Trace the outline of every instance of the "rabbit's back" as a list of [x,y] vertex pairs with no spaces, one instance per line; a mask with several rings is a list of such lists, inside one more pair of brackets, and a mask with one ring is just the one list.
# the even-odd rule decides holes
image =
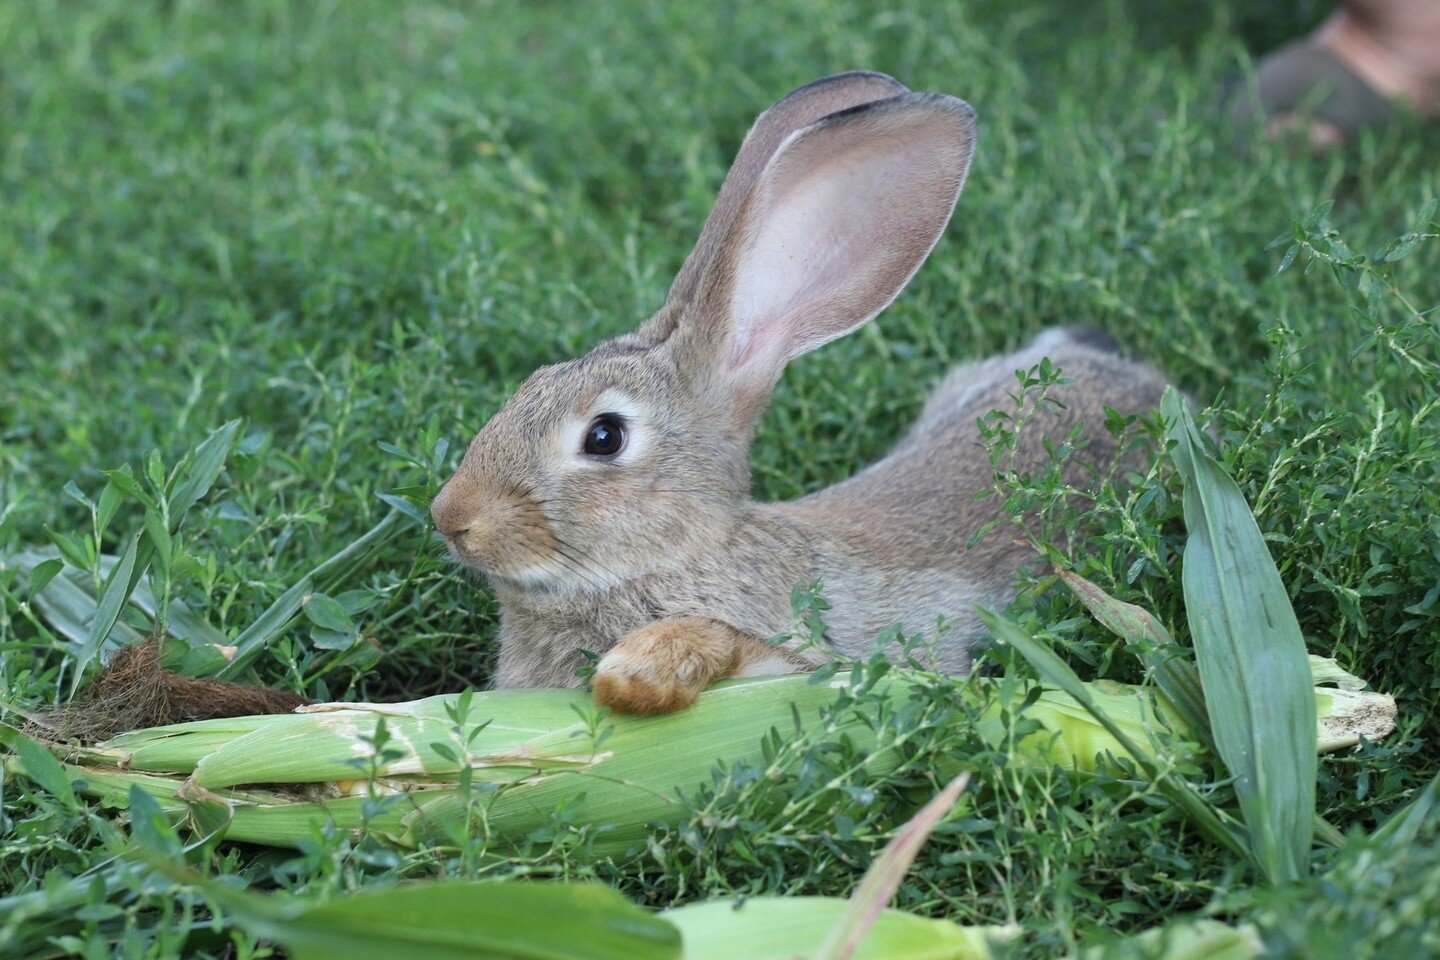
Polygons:
[[932,632],[936,616],[944,615],[954,630],[931,654],[936,668],[959,672],[969,669],[969,646],[981,629],[972,612],[973,605],[1002,606],[1013,597],[1018,569],[1037,555],[1029,545],[1016,543],[1012,531],[997,528],[970,546],[971,535],[997,516],[997,498],[975,496],[993,485],[993,470],[976,422],[993,409],[1015,414],[1016,370],[1027,371],[1047,356],[1069,382],[1052,387],[1047,395],[1060,403],[1034,412],[1018,435],[1013,469],[1024,471],[1044,466],[1049,458],[1043,439],[1058,447],[1082,422],[1084,442],[1066,465],[1066,481],[1082,487],[1093,484],[1093,468],[1107,466],[1118,453],[1116,442],[1104,428],[1107,407],[1132,415],[1157,407],[1167,381],[1150,366],[1127,359],[1088,331],[1050,330],[1022,350],[956,367],[936,388],[910,431],[885,458],[848,480],[778,509],[805,529],[813,547],[816,572],[833,607],[826,619],[831,644],[849,655],[864,654],[878,633],[898,622],[909,632]]

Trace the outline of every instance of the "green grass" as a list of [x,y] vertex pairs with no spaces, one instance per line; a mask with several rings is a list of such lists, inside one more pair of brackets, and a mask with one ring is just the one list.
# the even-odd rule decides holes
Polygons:
[[[1440,769],[1440,389],[1435,312],[1440,296],[1440,243],[1422,242],[1402,260],[1359,263],[1319,235],[1330,223],[1358,253],[1388,250],[1440,191],[1440,135],[1414,126],[1317,158],[1266,145],[1235,151],[1214,102],[1248,43],[1264,47],[1325,11],[1295,2],[1262,15],[1104,4],[1077,19],[1072,5],[815,2],[655,4],[125,3],[28,1],[0,9],[0,549],[90,529],[89,511],[63,488],[98,496],[106,469],[176,461],[222,422],[243,417],[242,437],[219,482],[181,527],[178,550],[198,560],[175,594],[232,638],[298,579],[370,528],[388,509],[376,495],[402,489],[419,501],[442,477],[379,446],[427,456],[448,438],[449,460],[528,372],[639,323],[660,301],[750,120],[777,96],[817,76],[860,66],[971,100],[981,119],[980,151],[952,227],[912,286],[876,324],[793,365],[755,442],[757,494],[788,498],[845,477],[884,450],[952,363],[1007,348],[1057,322],[1102,326],[1209,406],[1227,466],[1254,507],[1310,645],[1400,698],[1403,725],[1387,744],[1321,761],[1319,810],[1342,829],[1368,830]],[[933,759],[968,749],[979,776],[964,816],[943,825],[899,894],[901,906],[972,923],[1024,923],[1026,956],[1195,911],[1273,918],[1267,936],[1279,954],[1374,935],[1376,916],[1440,916],[1440,839],[1426,826],[1391,884],[1364,870],[1365,851],[1341,853],[1325,895],[1252,895],[1253,876],[1171,816],[1156,791],[1121,778],[1020,774],[1006,751],[967,738],[952,706],[923,701],[900,723],[909,760],[891,775],[868,778],[834,745],[795,744],[764,779],[729,770],[688,824],[613,862],[586,861],[587,832],[561,812],[530,855],[495,860],[465,843],[407,853],[320,835],[301,856],[222,847],[212,869],[312,897],[434,874],[603,878],[653,907],[741,893],[847,893],[886,838],[933,789]],[[496,607],[414,527],[342,586],[370,644],[324,651],[301,626],[257,659],[252,678],[331,698],[397,699],[484,685],[492,662]],[[1069,552],[1076,568],[1122,598],[1152,609],[1183,642],[1178,478],[1152,471],[1129,495],[1104,496]],[[91,908],[57,922],[58,951],[253,956],[254,945],[191,910],[199,894],[129,871],[93,891]],[[105,814],[6,783],[0,826],[0,892],[25,893],[104,863],[124,842]],[[0,696],[27,707],[67,693],[74,657],[27,618],[25,579],[0,571]],[[1137,678],[1135,662],[1060,589],[1026,596],[1014,612],[1058,645],[1085,677]],[[142,516],[126,502],[102,543],[117,553]],[[999,478],[1001,488],[1054,500],[1043,478]],[[1288,271],[1275,275],[1290,244],[1268,247],[1281,234],[1304,241]],[[783,819],[772,814],[774,797],[806,799]],[[1310,214],[1333,199],[1325,225]]]

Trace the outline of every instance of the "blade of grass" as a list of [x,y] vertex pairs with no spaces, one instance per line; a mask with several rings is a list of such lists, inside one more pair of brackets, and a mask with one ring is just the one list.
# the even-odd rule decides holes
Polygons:
[[78,689],[90,664],[96,657],[115,624],[135,582],[135,573],[140,535],[131,537],[118,563],[109,578],[101,595],[89,633],[77,657],[71,683],[71,696]]
[[1414,843],[1422,828],[1440,805],[1440,775],[1436,775],[1416,797],[1389,817],[1386,822],[1376,829],[1371,836],[1372,840],[1390,844],[1393,848],[1398,849]]
[[1187,612],[1217,752],[1232,775],[1255,860],[1271,884],[1297,880],[1307,874],[1314,827],[1317,760],[1316,706],[1304,640],[1287,594],[1262,535],[1239,487],[1203,449],[1201,438],[1180,395],[1171,388],[1161,404],[1173,445],[1170,452],[1185,482],[1183,509],[1189,534],[1183,556],[1182,579]]
[[1014,647],[1036,671],[1044,682],[1055,685],[1082,705],[1121,745],[1162,794],[1204,834],[1239,857],[1250,859],[1249,849],[1240,832],[1186,782],[1159,764],[1095,703],[1085,684],[1058,655],[1028,634],[1019,624],[993,611],[977,608],[978,615],[996,638]]
[[233,445],[242,420],[234,419],[214,430],[207,438],[197,445],[188,457],[188,470],[169,498],[169,516],[171,531],[177,529],[189,509],[210,490],[218,477]]
[[232,679],[246,668],[275,640],[286,632],[301,612],[306,597],[315,591],[328,592],[355,576],[382,547],[404,530],[412,521],[401,512],[392,510],[373,527],[302,578],[283,593],[234,640],[235,651],[230,661],[215,675],[221,679]]
[[[82,645],[87,636],[97,603],[90,577],[83,571],[72,567],[63,570],[45,583],[42,589],[32,596],[32,601],[56,631]],[[187,641],[193,645],[203,644],[226,645],[229,639],[181,601],[171,599],[166,629],[170,635]],[[8,559],[21,571],[28,573],[58,558],[58,551],[51,547],[22,551]],[[127,602],[152,620],[158,615],[158,605],[149,585],[143,581],[138,582]],[[118,620],[109,637],[122,647],[140,642],[144,635]],[[108,577],[121,558],[112,554],[102,554],[99,559],[100,572]]]
[[[193,646],[203,644],[222,646],[229,642],[225,634],[206,621],[192,610],[181,600],[171,599],[168,605],[166,628],[168,634],[188,642]],[[149,585],[142,580],[136,586],[129,598],[129,603],[153,621],[158,617],[159,605]],[[100,556],[100,569],[107,574],[116,561],[110,554]]]
[[[49,581],[42,590],[31,598],[34,608],[56,632],[82,648],[89,634],[96,613],[97,601],[92,583],[85,571],[69,567]],[[27,572],[58,555],[52,547],[20,552],[10,559],[21,571]],[[110,631],[110,638],[122,646],[139,642],[144,636],[118,619]],[[109,570],[119,561],[118,557],[110,560]]]
[[76,810],[80,805],[72,787],[70,778],[64,766],[45,748],[26,737],[17,730],[0,724],[0,743],[12,750],[24,768],[25,776],[40,786],[47,792],[63,803],[67,809]]
[[[81,645],[71,691],[72,695],[107,638],[119,637],[121,646],[139,642],[143,636],[118,619],[127,601],[152,618],[157,614],[154,598],[140,581],[139,557],[148,553],[148,545],[139,537],[133,537],[118,560],[102,558],[102,568],[110,571],[99,601],[85,588],[83,577],[68,570],[53,578],[36,599],[37,607],[63,635]],[[215,676],[231,680],[290,628],[301,612],[307,595],[329,591],[352,579],[384,546],[401,533],[411,521],[400,511],[392,511],[366,532],[291,586],[234,639],[235,654]],[[225,637],[181,603],[172,600],[169,632],[194,644],[227,645]],[[46,551],[26,551],[15,559],[27,571],[54,555]]]

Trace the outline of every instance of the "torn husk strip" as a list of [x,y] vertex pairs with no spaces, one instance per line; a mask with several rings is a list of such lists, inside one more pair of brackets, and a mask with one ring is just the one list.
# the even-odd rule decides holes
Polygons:
[[[474,694],[464,727],[467,746],[462,750],[454,731],[456,694],[391,705],[323,704],[289,715],[204,721],[126,733],[93,748],[51,745],[85,793],[121,807],[134,784],[180,815],[187,808],[176,792],[188,782],[230,801],[235,812],[228,839],[293,847],[330,819],[344,829],[360,829],[370,770],[378,780],[377,794],[399,794],[367,823],[372,832],[406,846],[433,832],[469,828],[501,846],[521,843],[565,804],[586,823],[607,826],[595,839],[596,855],[621,851],[646,834],[649,823],[674,822],[687,812],[682,798],[711,783],[715,764],[759,764],[764,738],[773,728],[798,739],[797,720],[807,735],[830,737],[842,732],[862,749],[874,749],[875,731],[852,712],[846,720],[826,713],[846,675],[818,685],[805,676],[759,678],[717,685],[686,711],[657,718],[599,717],[584,691],[510,690]],[[1094,770],[1097,757],[1124,753],[1078,703],[1047,687],[1024,712],[1043,726],[1016,746],[1033,763]],[[1394,699],[1378,694],[1316,689],[1322,749],[1336,749],[1383,736],[1393,727]],[[1148,752],[1165,749],[1166,731],[1186,736],[1171,707],[1150,689],[1108,683],[1091,685],[1091,694]],[[997,685],[997,695],[977,724],[977,734],[998,743],[1007,732],[999,700],[1012,712],[1033,688],[1025,684],[975,677],[956,684],[957,693],[984,703],[985,685]],[[896,670],[875,688],[900,703],[919,678]],[[375,758],[370,740],[381,716],[391,737],[385,758]],[[897,758],[881,748],[867,762],[877,773],[892,767]],[[477,785],[467,800],[457,783],[461,766],[468,766]]]

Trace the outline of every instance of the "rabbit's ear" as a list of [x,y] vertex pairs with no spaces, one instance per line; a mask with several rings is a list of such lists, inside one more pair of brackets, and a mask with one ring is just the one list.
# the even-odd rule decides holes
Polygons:
[[700,278],[714,259],[724,238],[731,228],[742,205],[751,192],[762,170],[784,140],[794,132],[836,112],[907,93],[907,88],[885,74],[855,71],[835,75],[813,82],[790,93],[762,113],[750,129],[725,179],[694,249],[685,262],[672,285],[667,300],[676,303],[688,302],[694,295]]
[[701,355],[695,361],[717,369],[743,393],[760,400],[769,393],[787,360],[850,332],[877,314],[898,294],[927,256],[947,224],[968,171],[975,139],[974,111],[961,100],[941,95],[909,93],[833,114],[790,135],[766,163],[701,282],[701,300],[686,332]]

